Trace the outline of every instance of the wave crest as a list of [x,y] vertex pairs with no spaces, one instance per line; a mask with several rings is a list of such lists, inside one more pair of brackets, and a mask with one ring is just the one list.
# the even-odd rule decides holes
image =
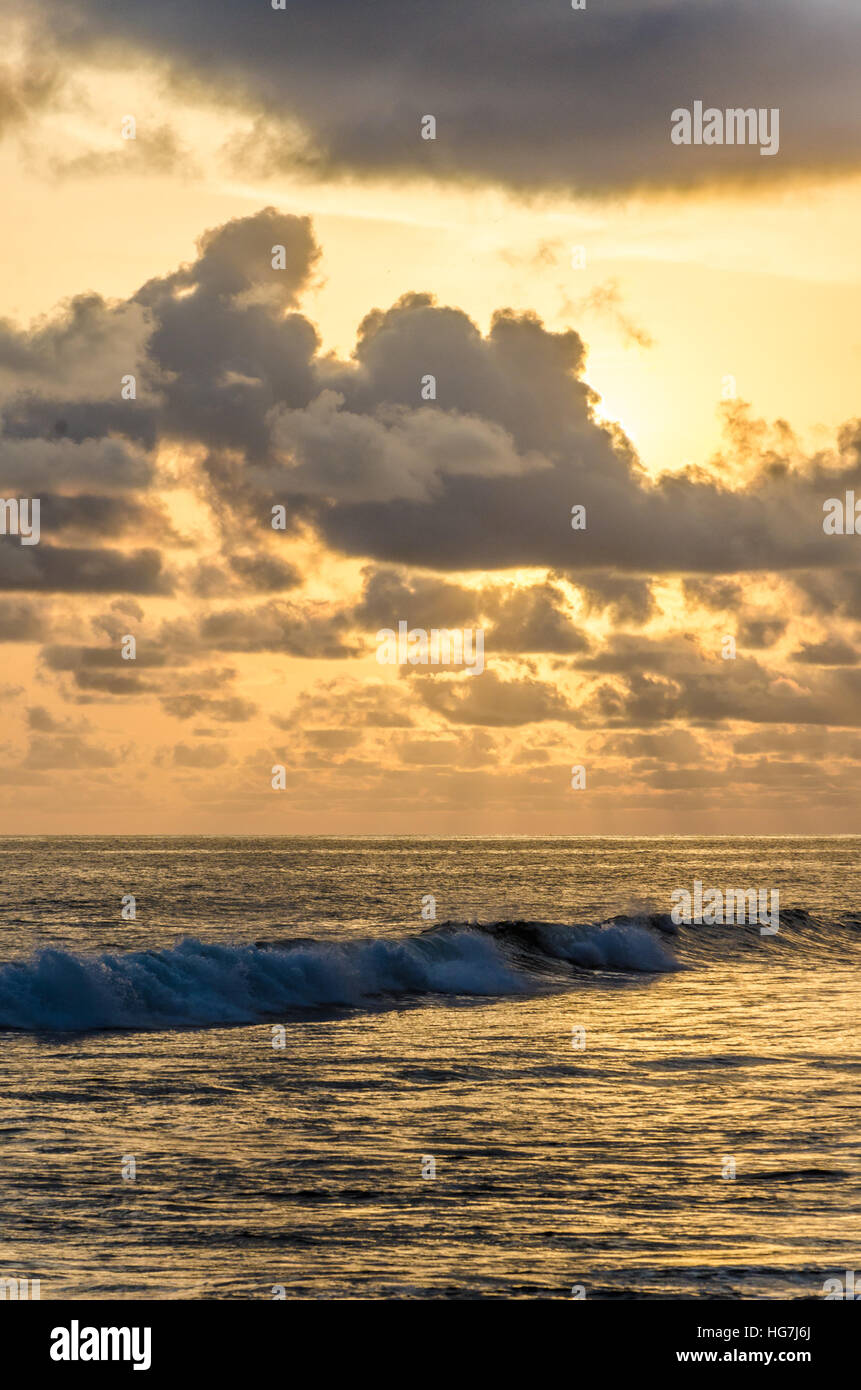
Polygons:
[[234,945],[207,944],[191,937],[168,949],[86,956],[49,948],[28,960],[0,965],[0,1028],[67,1031],[112,1028],[150,1029],[254,1022],[295,1009],[361,1005],[379,999],[428,994],[502,996],[533,992],[552,980],[569,982],[577,971],[664,971],[679,968],[660,940],[644,926],[619,924],[603,927],[568,927],[557,924],[511,922],[486,925],[447,923],[406,938],[322,942],[303,940]]

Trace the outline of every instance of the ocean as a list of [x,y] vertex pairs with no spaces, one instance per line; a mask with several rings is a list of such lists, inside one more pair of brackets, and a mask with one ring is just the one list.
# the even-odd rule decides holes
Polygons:
[[[0,1277],[40,1279],[41,1299],[821,1299],[825,1281],[859,1265],[858,1069],[859,838],[57,838],[0,840]],[[778,890],[780,931],[764,935],[758,924],[675,924],[670,917],[674,891],[708,887]]]

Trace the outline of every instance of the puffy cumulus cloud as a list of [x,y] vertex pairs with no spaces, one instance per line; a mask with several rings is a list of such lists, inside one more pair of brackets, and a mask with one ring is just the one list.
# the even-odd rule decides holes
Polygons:
[[411,682],[428,708],[452,723],[496,727],[515,726],[547,721],[573,722],[575,714],[564,694],[551,683],[530,675],[506,677],[494,671],[485,671],[480,678],[468,675],[456,679],[438,676],[412,676]]
[[[102,55],[124,62],[152,59],[173,70],[178,86],[189,81],[256,118],[251,136],[234,150],[241,171],[349,173],[493,180],[525,190],[551,186],[602,192],[645,183],[683,185],[720,177],[772,178],[799,170],[858,162],[860,137],[853,117],[859,26],[858,8],[850,3],[787,6],[782,0],[721,0],[607,0],[579,12],[556,0],[498,0],[492,5],[464,5],[458,0],[377,0],[369,7],[346,0],[292,0],[284,12],[231,0],[170,1],[68,0],[52,17],[52,34],[65,60]],[[781,108],[780,156],[762,159],[755,147],[678,148],[669,139],[670,112],[697,96],[708,105]],[[419,139],[419,121],[426,112],[438,118],[437,141]],[[38,14],[37,0],[15,0],[15,8]]]
[[[840,621],[861,616],[857,538],[824,535],[822,502],[861,484],[858,423],[845,427],[833,450],[806,459],[787,431],[770,432],[737,407],[728,416],[729,450],[707,466],[652,480],[621,430],[602,422],[577,331],[550,332],[534,314],[500,310],[483,333],[463,312],[414,291],[363,317],[349,361],[326,355],[300,305],[320,259],[309,220],[266,210],[205,233],[192,263],[152,279],[122,305],[84,297],[35,329],[0,331],[1,477],[7,495],[43,495],[43,540],[37,547],[0,537],[0,590],[0,639],[45,644],[35,677],[50,693],[29,696],[31,737],[52,744],[48,757],[83,769],[91,733],[56,716],[50,695],[78,705],[148,705],[165,728],[188,735],[175,747],[166,735],[157,766],[202,804],[225,783],[224,806],[256,807],[284,734],[308,779],[297,781],[297,806],[403,807],[415,804],[405,785],[418,768],[438,809],[464,804],[462,768],[476,774],[468,796],[502,807],[514,789],[530,809],[565,805],[570,762],[595,755],[595,790],[641,809],[653,794],[693,804],[704,774],[784,790],[784,772],[768,773],[768,761],[791,762],[791,747],[730,747],[736,724],[860,728],[858,644]],[[385,673],[372,662],[374,634],[405,619],[411,627],[485,630],[485,670],[479,675],[415,668]],[[98,391],[74,366],[88,345],[133,351],[140,399],[120,401],[115,361]],[[288,713],[281,712],[269,687],[291,662]],[[736,631],[741,650],[736,661],[721,661],[720,631]],[[118,640],[129,631],[139,639],[136,662],[121,662]],[[287,535],[269,525],[275,504],[286,506]],[[339,661],[333,680],[305,664]],[[570,525],[574,505],[586,508],[586,528]],[[271,267],[276,245],[287,248],[283,271]],[[436,399],[422,399],[422,380],[436,380]],[[252,769],[251,745],[272,740]],[[34,779],[50,764],[31,761],[24,770]],[[576,729],[589,751],[569,750]],[[23,669],[33,652],[13,653]]]
[[430,501],[447,475],[459,477],[522,477],[541,465],[541,460],[519,455],[507,433],[497,424],[449,411],[381,405],[373,418],[343,410],[344,396],[326,389],[304,410],[277,410],[272,421],[272,445],[288,457],[289,470],[285,480],[292,493],[365,504],[397,500]]
[[[270,497],[288,492],[296,515],[314,524],[329,544],[346,553],[428,568],[457,570],[550,567],[566,572],[596,569],[646,573],[724,572],[857,564],[850,539],[822,533],[823,499],[861,477],[857,456],[847,453],[798,463],[752,454],[744,481],[733,487],[702,469],[647,479],[623,434],[596,419],[594,394],[582,379],[583,343],[575,332],[552,334],[531,314],[497,313],[485,338],[462,313],[437,307],[423,295],[407,295],[387,312],[370,315],[360,330],[355,367],[329,367],[328,378],[338,392],[299,412],[309,429],[298,445],[300,457],[273,464],[265,477]],[[469,448],[440,468],[425,423],[442,413],[456,429],[465,415],[502,429],[511,443],[503,455],[491,451],[480,468]],[[652,611],[644,586],[624,585],[604,580],[609,602],[638,622]],[[429,445],[422,472],[412,451],[405,461],[401,450],[408,418],[412,442],[423,436]],[[437,377],[437,400],[431,407],[418,400],[421,380],[428,373]],[[585,507],[586,527],[572,530],[572,507]],[[236,489],[235,473],[220,488],[226,500]],[[370,496],[361,501],[361,477],[366,477]],[[268,497],[264,490],[255,506],[259,513]],[[368,418],[358,429],[359,406]]]
[[711,725],[734,721],[773,724],[795,723],[858,727],[861,721],[857,700],[861,687],[861,669],[842,667],[805,670],[802,679],[742,656],[729,660],[700,651],[693,643],[654,643],[637,648],[620,636],[610,641],[605,656],[584,661],[584,665],[614,673],[614,680],[602,682],[582,702],[576,715],[590,726],[645,726],[674,722]]
[[[198,256],[194,262],[165,277],[152,279],[139,292],[136,301],[150,308],[161,305],[178,294],[199,294],[206,302],[230,300],[254,288],[266,288],[283,309],[296,304],[299,292],[306,283],[320,253],[313,239],[310,221],[307,217],[286,216],[270,206],[247,218],[233,219],[219,227],[206,231],[198,240]],[[284,247],[283,265],[274,265],[271,250],[275,245]],[[171,332],[166,327],[160,336],[166,344]],[[171,350],[183,351],[188,345],[181,343]],[[180,309],[176,327],[184,323]]]
[[[124,363],[123,372],[136,372],[149,331],[144,305],[132,301],[108,302],[94,292],[78,294],[58,306],[57,310],[24,329],[6,320],[0,320],[0,391],[5,398],[13,388],[19,393],[29,386],[40,393],[30,402],[25,395],[12,407],[4,403],[6,433],[37,434],[46,436],[66,434],[78,440],[88,437],[80,427],[86,420],[76,402],[87,403],[89,392],[100,400],[107,380],[116,386],[115,406],[128,421],[129,407],[120,401],[117,363]],[[51,399],[41,400],[44,392],[62,394],[72,420],[52,416]],[[28,427],[28,406],[34,411],[41,410],[37,428]]]
[[357,626],[371,628],[396,627],[399,620],[406,620],[412,626],[425,628],[458,626],[477,621],[480,609],[481,599],[479,592],[436,576],[411,574],[403,569],[367,567],[363,571],[363,593],[353,611]]
[[365,567],[363,595],[352,611],[357,627],[396,629],[398,621],[407,621],[411,628],[450,630],[469,626],[482,628],[493,651],[503,653],[573,653],[587,650],[589,638],[575,625],[565,592],[551,581],[519,586],[508,584],[475,588],[459,585],[439,577],[407,573],[404,569]]
[[[42,397],[31,389],[7,402],[4,474],[14,480],[51,475],[53,492],[112,490],[153,485],[147,443],[188,443],[201,459],[200,483],[223,531],[266,527],[274,504],[285,505],[293,534],[305,530],[343,554],[432,570],[550,569],[577,577],[589,608],[605,606],[616,620],[640,625],[655,613],[645,575],[858,568],[853,538],[823,534],[823,501],[861,480],[857,422],[846,429],[833,453],[803,459],[785,432],[772,442],[739,406],[728,416],[733,464],[727,481],[718,466],[650,479],[623,434],[597,417],[598,398],[583,377],[586,350],[578,332],[549,332],[533,313],[496,312],[485,336],[463,311],[439,306],[427,294],[411,293],[362,320],[352,361],[321,355],[315,327],[295,308],[320,255],[308,220],[266,209],[203,234],[196,261],[144,285],[132,299],[149,325],[140,372],[144,398],[119,411],[114,382],[102,402]],[[227,569],[262,590],[291,586],[293,571],[235,556]],[[122,306],[90,307],[84,317],[88,334],[101,313],[122,319]],[[198,592],[216,594],[223,582],[212,568],[198,576]],[[436,378],[436,400],[422,400],[422,380]],[[272,269],[271,248],[285,247],[284,270]],[[585,507],[585,528],[571,529],[574,506]],[[44,438],[60,420],[68,434]]]
[[587,651],[590,645],[588,637],[575,625],[564,593],[551,582],[513,588],[507,591],[494,590],[485,595],[483,610],[490,618],[491,624],[488,639],[493,649],[506,653],[549,653],[564,654]]
[[[93,295],[76,298],[53,321],[20,331],[5,323],[0,331],[0,366],[17,374],[4,391],[0,475],[13,480],[43,468],[46,481],[87,486],[109,478],[112,488],[145,486],[152,481],[152,464],[135,446],[151,449],[159,439],[170,438],[267,454],[266,414],[275,404],[306,405],[315,393],[311,361],[318,345],[316,331],[302,315],[287,313],[311,275],[318,253],[308,220],[265,209],[254,216],[231,222],[202,235],[194,263],[148,282],[126,303],[110,304]],[[136,378],[137,399],[123,401],[117,363]],[[95,354],[107,357],[95,373],[81,379],[79,364]],[[284,246],[284,270],[273,269],[272,248]]]
[[587,613],[608,612],[615,623],[636,626],[641,626],[648,622],[658,611],[651,584],[644,578],[610,572],[591,575],[585,580],[575,573],[570,573],[565,577],[579,588]]

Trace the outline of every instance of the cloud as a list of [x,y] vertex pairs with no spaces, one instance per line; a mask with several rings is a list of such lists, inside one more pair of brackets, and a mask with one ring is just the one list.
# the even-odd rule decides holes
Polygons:
[[21,439],[0,437],[0,479],[6,491],[34,497],[45,491],[50,494],[59,487],[90,487],[97,485],[115,491],[147,487],[153,479],[153,466],[147,458],[131,449],[121,441],[113,439],[91,439],[78,442],[65,438],[53,441],[32,438]]
[[48,737],[43,736],[33,740],[24,761],[24,767],[35,769],[71,769],[94,770],[115,767],[120,760],[121,755],[75,734],[53,734]]
[[[189,443],[201,459],[199,480],[224,535],[268,526],[274,504],[285,505],[292,532],[311,533],[343,554],[429,570],[552,569],[584,586],[588,605],[610,607],[614,617],[639,625],[655,613],[645,575],[710,575],[780,570],[802,573],[858,568],[854,538],[823,534],[823,500],[861,481],[860,423],[847,424],[833,453],[804,458],[785,429],[773,441],[739,403],[726,416],[731,452],[711,467],[649,478],[621,430],[597,418],[598,397],[583,378],[586,347],[576,331],[550,332],[533,313],[496,312],[485,336],[462,310],[438,306],[429,294],[409,292],[387,310],[374,310],[361,321],[351,361],[320,355],[317,331],[295,307],[320,257],[309,220],[266,210],[204,233],[195,262],[146,283],[132,299],[149,328],[139,369],[144,397],[122,414],[114,397],[100,402],[12,396],[0,456],[0,471],[15,484],[41,476],[54,492],[105,496],[121,487],[152,487],[154,465],[140,442]],[[262,558],[263,548],[231,554],[224,580],[210,562],[188,581],[200,595],[230,592],[231,576],[263,591],[294,586],[297,571]],[[80,307],[72,336],[98,337],[100,319],[124,323],[123,305]],[[24,437],[54,420],[77,436]],[[131,583],[163,591],[168,581],[153,571]],[[286,247],[285,270],[272,270],[271,246]],[[436,377],[436,401],[422,401],[422,380]],[[585,507],[586,527],[571,529],[574,506]],[[37,575],[37,564],[17,558],[17,571]],[[715,602],[702,587],[687,591],[701,602]]]
[[316,683],[311,689],[300,696],[289,716],[272,716],[272,723],[278,728],[290,732],[313,725],[340,725],[345,719],[351,727],[363,727],[384,729],[413,727],[415,720],[410,704],[409,692],[401,686],[379,681],[361,681],[350,678],[341,678],[336,680]]
[[79,593],[98,593],[121,592],[149,595],[165,595],[171,592],[171,580],[162,567],[162,558],[158,550],[146,549],[126,553],[106,548],[64,548],[45,544],[23,547],[15,537],[5,537],[0,540],[0,590]]
[[510,589],[504,593],[498,590],[484,593],[483,611],[489,615],[492,625],[487,640],[490,650],[512,653],[541,652],[560,654],[579,653],[589,649],[589,639],[574,623],[564,593],[551,582]]
[[0,69],[0,138],[25,125],[35,115],[49,108],[59,96],[63,86],[64,78],[58,61],[53,57],[40,56],[35,45],[17,62],[4,64]]
[[44,640],[50,628],[50,619],[43,607],[28,599],[0,599],[0,642],[36,642]]
[[162,697],[162,705],[166,712],[182,720],[191,718],[202,714],[216,722],[229,723],[243,723],[248,721],[257,713],[257,707],[253,702],[234,696],[222,699],[214,698],[200,694],[182,694]]
[[610,727],[617,725],[640,727],[676,721],[707,725],[730,721],[773,724],[825,724],[837,727],[861,728],[861,668],[838,667],[805,672],[803,682],[777,670],[764,668],[752,658],[740,657],[727,661],[701,653],[694,645],[671,641],[641,648],[639,662],[635,648],[620,637],[611,642],[603,660],[586,660],[581,664],[616,671],[613,683],[603,683],[584,699],[576,714],[585,725]]
[[419,695],[430,710],[443,716],[451,723],[502,727],[556,720],[570,722],[575,715],[564,695],[551,684],[529,676],[506,679],[493,671],[486,671],[479,677],[467,676],[457,679],[434,676],[412,676],[411,683],[417,686]]
[[627,575],[608,572],[583,577],[576,572],[568,572],[565,577],[578,587],[588,613],[608,611],[616,624],[643,625],[657,613],[657,607],[649,580]]
[[175,766],[184,768],[199,769],[211,769],[221,767],[228,761],[228,751],[224,745],[209,744],[201,745],[189,745],[181,743],[173,748],[172,759]]
[[[250,136],[233,144],[234,163],[243,172],[416,176],[501,182],[521,191],[551,188],[603,193],[645,184],[684,186],[719,178],[772,179],[795,171],[858,163],[859,131],[853,118],[859,27],[856,5],[788,6],[777,0],[721,0],[607,0],[579,12],[556,0],[499,0],[490,7],[439,0],[432,6],[383,0],[365,8],[347,0],[289,4],[283,13],[266,6],[252,15],[240,0],[213,5],[206,0],[150,0],[144,9],[134,0],[68,0],[51,21],[58,48],[65,57],[117,56],[117,42],[127,44],[126,62],[153,59],[172,69],[178,94],[189,81],[253,119]],[[680,148],[669,141],[671,111],[697,98],[720,107],[781,108],[780,155],[767,160],[748,147]],[[438,120],[437,140],[422,141],[419,122],[429,112]]]
[[787,629],[788,620],[774,616],[770,617],[761,617],[745,616],[740,621],[738,627],[738,642],[745,647],[762,649],[773,646]]
[[82,178],[121,176],[153,176],[180,175],[187,179],[197,174],[197,167],[189,151],[169,125],[163,125],[153,128],[144,126],[137,131],[134,139],[118,139],[118,149],[94,149],[67,159],[55,158],[50,161],[51,172],[58,178],[77,177]]
[[608,318],[621,332],[626,343],[648,348],[654,346],[654,341],[648,332],[635,324],[623,310],[621,294],[617,279],[611,279],[593,288],[585,297],[575,301],[566,300],[559,313],[566,317],[576,316],[581,317],[593,312]]
[[858,663],[859,657],[857,650],[850,642],[838,637],[829,637],[820,642],[802,642],[801,647],[791,654],[792,659],[803,663],[827,666],[850,666]]
[[277,410],[271,421],[273,447],[287,457],[284,481],[292,493],[366,505],[400,499],[423,502],[438,494],[445,476],[487,478],[522,477],[541,465],[541,461],[518,453],[506,431],[494,422],[477,420],[454,411],[438,412],[429,407],[417,409],[394,405],[380,406],[374,418],[344,410],[344,396],[326,389],[304,410]]

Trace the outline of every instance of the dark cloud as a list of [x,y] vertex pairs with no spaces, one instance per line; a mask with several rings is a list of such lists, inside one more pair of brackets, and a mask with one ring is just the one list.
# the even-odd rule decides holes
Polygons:
[[0,599],[0,642],[37,642],[45,639],[49,627],[49,617],[43,607],[30,600],[22,599]]
[[739,585],[729,580],[706,579],[697,577],[683,579],[683,592],[686,599],[690,604],[703,606],[711,610],[723,612],[740,608],[743,602],[743,591]]
[[502,591],[486,591],[482,610],[489,615],[492,624],[486,641],[493,651],[516,653],[546,653],[565,654],[585,652],[590,646],[587,636],[575,625],[565,596],[559,588],[550,582]]
[[545,721],[573,721],[574,713],[564,695],[554,686],[531,676],[504,678],[492,671],[486,671],[479,676],[464,676],[458,679],[432,676],[414,676],[411,680],[426,706],[452,723],[496,727],[516,726]]
[[220,699],[200,694],[182,694],[162,697],[162,705],[166,712],[182,720],[191,718],[203,714],[219,723],[245,723],[257,713],[257,707],[254,703],[236,696]]
[[741,645],[751,648],[760,649],[771,647],[782,636],[788,625],[788,620],[776,617],[760,617],[746,616],[740,620],[738,627],[738,640]]
[[588,613],[609,611],[615,623],[639,626],[649,621],[658,611],[650,582],[642,578],[608,572],[592,575],[585,580],[573,572],[565,576],[580,589]]
[[[533,315],[496,314],[486,339],[460,312],[437,308],[424,296],[412,295],[363,323],[356,352],[357,366],[328,374],[334,387],[307,407],[272,412],[273,440],[285,450],[282,469],[269,471],[270,497],[289,491],[295,511],[314,523],[333,547],[351,554],[436,569],[488,569],[526,566],[656,573],[765,570],[857,564],[851,538],[824,535],[822,502],[839,487],[861,482],[861,468],[819,461],[804,468],[775,469],[773,458],[750,458],[746,486],[733,488],[696,469],[650,481],[621,433],[595,421],[593,394],[580,378],[584,346],[576,333],[550,334]],[[426,372],[439,373],[436,405],[418,404],[419,383]],[[571,529],[573,505],[586,507],[586,529]],[[643,590],[630,606],[636,618],[646,609]],[[237,485],[234,477],[223,490],[225,501]]]
[[850,643],[838,637],[830,637],[820,642],[802,642],[800,649],[791,654],[793,659],[802,663],[827,666],[849,666],[857,664],[859,657],[856,648]]
[[194,625],[166,624],[162,635],[173,646],[194,650],[242,652],[276,652],[299,657],[339,659],[360,654],[360,647],[348,638],[349,616],[324,603],[295,604],[284,600],[271,600],[267,603],[250,608],[222,609],[203,614]]
[[496,652],[509,653],[543,652],[561,654],[585,651],[589,645],[587,637],[574,624],[565,594],[551,582],[520,587],[485,587],[475,590],[434,576],[409,574],[402,570],[366,568],[363,573],[364,585],[363,596],[352,612],[357,626],[369,629],[396,628],[399,621],[424,630],[484,627],[488,645]]
[[[179,7],[171,0],[66,1],[50,21],[61,52],[86,55],[127,42],[126,62],[148,54],[170,65],[179,84],[190,79],[259,119],[251,136],[232,150],[241,173],[299,171],[490,179],[525,190],[549,186],[600,192],[648,183],[683,185],[730,176],[760,179],[858,161],[860,136],[853,116],[860,17],[855,5],[787,5],[776,0],[606,0],[577,12],[564,0],[503,0],[465,5],[459,0],[378,0],[370,7],[347,0],[290,0],[283,12],[234,0],[188,0]],[[718,106],[781,108],[780,154],[762,159],[757,148],[673,146],[669,138],[671,111],[696,99]],[[430,112],[439,122],[436,142],[419,139],[419,120]]]
[[[577,332],[550,333],[534,314],[496,313],[486,336],[458,309],[439,307],[428,294],[407,293],[390,310],[375,310],[362,321],[352,361],[319,356],[316,330],[294,307],[319,257],[309,221],[269,209],[205,233],[195,263],[148,282],[132,300],[149,328],[140,376],[145,398],[118,415],[116,398],[95,405],[90,424],[54,395],[38,409],[35,394],[10,399],[0,469],[18,485],[42,469],[54,495],[59,476],[92,496],[151,481],[152,465],[141,449],[141,424],[159,440],[188,442],[205,451],[202,481],[223,535],[269,527],[273,504],[285,505],[291,529],[312,529],[338,551],[376,561],[437,571],[548,568],[577,577],[590,606],[609,606],[616,620],[640,625],[655,612],[646,575],[817,570],[857,567],[855,539],[823,534],[823,500],[861,481],[857,422],[843,433],[839,454],[796,462],[785,430],[772,442],[738,405],[727,417],[734,463],[742,458],[744,485],[724,483],[721,471],[692,470],[651,480],[621,431],[596,419],[597,397],[582,377],[586,348]],[[227,575],[263,592],[294,586],[296,571],[252,546],[227,560]],[[75,309],[72,339],[99,338],[99,321],[126,322],[122,307],[88,303]],[[22,431],[68,417],[77,437],[27,438]],[[228,593],[216,569],[189,576],[194,593]],[[691,588],[688,597],[712,604],[733,592]],[[429,373],[437,378],[437,400],[423,403],[420,382]],[[165,583],[152,573],[124,587],[162,591]],[[271,246],[286,247],[286,269],[272,270]],[[575,504],[586,508],[585,530],[570,526]]]
[[826,575],[819,573],[795,574],[792,581],[801,593],[806,609],[821,615],[846,617],[861,621],[861,570],[846,570]]
[[477,623],[481,605],[481,593],[434,576],[410,575],[401,570],[366,568],[363,572],[363,595],[353,611],[356,625],[371,631],[383,628],[396,628],[399,621],[406,621],[412,626],[426,629],[459,627]]
[[182,539],[175,530],[171,518],[162,501],[156,497],[102,496],[85,493],[71,495],[53,494],[40,491],[41,529],[44,534],[93,538],[118,537],[126,535],[156,539],[173,544],[182,544]]
[[242,581],[242,586],[253,592],[270,592],[281,591],[299,586],[302,582],[302,576],[297,567],[274,555],[257,552],[237,554],[230,557],[228,563],[235,576]]
[[735,720],[754,723],[828,725],[853,728],[861,726],[861,669],[843,667],[826,670],[809,669],[802,684],[781,672],[761,666],[753,658],[711,659],[691,645],[688,650],[672,641],[650,650],[643,648],[639,665],[629,644],[613,658],[614,639],[603,666],[616,671],[615,681],[601,684],[581,705],[577,714],[584,723],[592,725],[646,726],[677,721],[706,725]]
[[[54,492],[59,488],[83,487],[120,492],[126,489],[146,488],[153,481],[154,469],[148,459],[117,439],[87,437],[79,442],[67,437],[50,439],[7,436],[0,437],[0,480],[7,496],[12,492],[30,496]],[[118,418],[112,423],[105,419],[91,428],[105,431],[120,424]],[[22,417],[13,415],[7,421],[13,429],[22,427]],[[55,410],[65,411],[65,405],[51,406],[49,414],[53,415]]]
[[74,549],[48,545],[42,541],[38,545],[22,546],[16,537],[0,537],[0,590],[82,593],[126,592],[147,595],[168,595],[171,591],[171,580],[162,567],[162,557],[156,549],[144,549],[126,553],[111,549]]

